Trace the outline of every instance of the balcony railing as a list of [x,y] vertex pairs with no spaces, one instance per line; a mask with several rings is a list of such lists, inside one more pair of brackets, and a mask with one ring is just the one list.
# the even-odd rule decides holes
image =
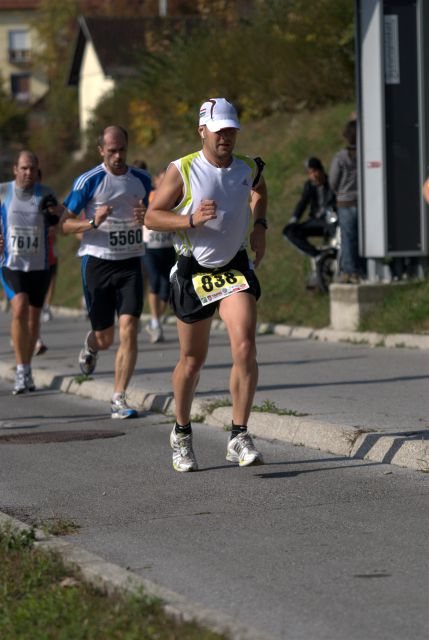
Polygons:
[[31,95],[30,91],[19,91],[13,94],[13,95],[16,101],[22,104],[27,104],[29,103],[31,99]]
[[27,64],[31,62],[31,49],[9,49],[9,62],[13,64]]

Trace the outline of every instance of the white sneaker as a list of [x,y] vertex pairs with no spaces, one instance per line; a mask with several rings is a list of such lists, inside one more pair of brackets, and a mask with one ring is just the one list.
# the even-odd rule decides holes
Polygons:
[[153,344],[164,341],[164,337],[162,328],[160,325],[154,328],[148,323],[145,328],[145,329],[149,336],[149,341]]
[[173,468],[179,472],[189,472],[198,470],[198,465],[193,451],[192,442],[192,434],[177,434],[174,426],[170,436],[170,444],[173,450]]
[[44,308],[43,308],[41,316],[42,322],[48,322],[52,320],[53,318],[53,316],[50,307],[46,307]]
[[26,379],[25,380],[26,377],[23,371],[17,371],[16,374],[15,379],[15,383],[12,391],[13,395],[18,395],[26,392],[27,390]]
[[240,467],[243,466],[248,466],[254,464],[263,464],[263,459],[261,453],[256,450],[251,437],[247,432],[239,434],[228,442],[226,460],[233,462],[238,462]]
[[90,331],[87,335],[85,339],[84,345],[79,355],[79,364],[81,371],[84,375],[90,375],[95,369],[97,361],[98,353],[97,351],[93,351],[89,348],[88,343],[88,338],[92,331]]
[[44,342],[39,338],[36,343],[35,347],[35,351],[34,353],[36,356],[44,354],[47,350],[48,348]]
[[111,419],[127,419],[134,418],[138,417],[138,412],[134,409],[128,406],[126,399],[125,393],[122,393],[120,398],[116,400],[111,400]]
[[26,387],[29,392],[32,392],[36,390],[36,388],[32,375],[31,371],[30,371],[24,375]]

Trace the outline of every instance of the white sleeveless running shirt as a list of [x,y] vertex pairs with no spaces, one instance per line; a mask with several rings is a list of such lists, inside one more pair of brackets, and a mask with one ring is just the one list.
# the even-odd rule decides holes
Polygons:
[[97,207],[106,204],[113,208],[112,214],[96,228],[84,232],[82,241],[77,256],[89,255],[108,260],[120,260],[144,255],[143,229],[134,219],[133,208],[138,206],[141,200],[148,206],[148,196],[152,188],[150,175],[146,171],[133,167],[129,167],[126,173],[118,176],[108,172],[103,163],[85,173],[76,180],[71,191],[64,203],[68,210],[78,216],[84,209],[86,218],[90,219],[95,216]]
[[230,166],[226,168],[218,168],[208,162],[201,150],[172,162],[181,174],[184,185],[184,198],[174,209],[178,214],[186,216],[195,212],[201,200],[209,199],[216,201],[216,218],[197,228],[175,233],[175,249],[181,255],[193,255],[200,265],[211,268],[221,267],[229,262],[241,248],[246,246],[250,228],[250,195],[253,182],[257,173],[257,166],[253,158],[234,154]]
[[0,260],[0,264],[14,270],[27,271],[45,270],[49,268],[48,261],[48,226],[46,218],[40,209],[40,203],[44,195],[52,194],[51,188],[36,183],[32,189],[22,189],[17,186],[15,180],[7,183],[0,184],[0,196],[1,230],[5,243],[4,253]]

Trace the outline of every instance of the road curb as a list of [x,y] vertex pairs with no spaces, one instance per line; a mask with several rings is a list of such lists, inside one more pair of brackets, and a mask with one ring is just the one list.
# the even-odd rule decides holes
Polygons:
[[[425,472],[429,471],[429,433],[425,434],[426,440],[421,433],[386,434],[368,429],[364,429],[291,416],[260,412],[253,412],[250,417],[248,425],[252,435],[265,439],[278,440],[343,456],[387,464],[391,464]],[[224,428],[231,425],[232,415],[231,407],[220,407],[205,417],[205,422],[210,425]]]
[[[333,423],[318,421],[308,418],[257,411],[251,414],[248,425],[252,435],[268,440],[275,440],[316,449],[337,455],[395,465],[425,472],[429,472],[429,432],[420,432],[387,434],[373,430],[340,425]],[[55,372],[35,368],[32,373],[37,387],[55,389],[63,392],[110,403],[114,388],[112,382],[91,380],[78,382],[80,376],[61,375]],[[208,425],[224,429],[230,427],[232,419],[232,410],[230,406],[218,406],[229,400],[224,396],[199,396],[193,401],[191,419],[195,422],[204,422]],[[140,411],[151,411],[173,417],[175,413],[175,403],[172,394],[143,389],[130,386],[127,394],[130,404]],[[9,380],[14,380],[14,366],[0,360],[0,377]]]
[[[42,530],[35,528],[36,539],[35,546],[41,549],[58,553],[66,566],[78,569],[85,581],[109,594],[121,592],[127,594],[137,594],[143,590],[145,594],[160,600],[165,613],[180,622],[186,622],[195,621],[204,627],[220,634],[225,634],[233,640],[270,640],[271,636],[238,622],[233,618],[219,611],[211,609],[199,603],[190,601],[178,593],[165,588],[128,570],[107,561],[97,555],[87,551],[80,546],[63,539],[47,535]],[[0,511],[0,526],[9,526],[20,531],[30,531],[32,527],[11,516]]]
[[[346,342],[354,344],[360,344],[375,347],[398,348],[429,349],[429,334],[384,334],[375,332],[353,331],[341,331],[327,327],[319,329],[308,327],[261,322],[257,326],[258,335],[274,334],[285,338],[305,340],[317,340],[327,342]],[[86,314],[83,310],[79,309],[60,306],[52,306],[53,317],[85,318]],[[225,330],[224,323],[218,319],[213,319],[212,329]],[[165,320],[166,324],[174,325],[177,319],[173,316],[167,316]],[[143,314],[140,320],[144,323],[150,319],[150,314]],[[4,303],[0,303],[0,310],[5,308]]]

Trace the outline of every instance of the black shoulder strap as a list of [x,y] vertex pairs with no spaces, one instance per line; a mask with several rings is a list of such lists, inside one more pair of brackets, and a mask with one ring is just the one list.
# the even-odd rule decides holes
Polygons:
[[254,188],[258,183],[260,179],[263,170],[265,166],[265,162],[259,157],[255,157],[254,160],[256,164],[257,168],[257,172],[254,180],[252,184],[252,188]]

